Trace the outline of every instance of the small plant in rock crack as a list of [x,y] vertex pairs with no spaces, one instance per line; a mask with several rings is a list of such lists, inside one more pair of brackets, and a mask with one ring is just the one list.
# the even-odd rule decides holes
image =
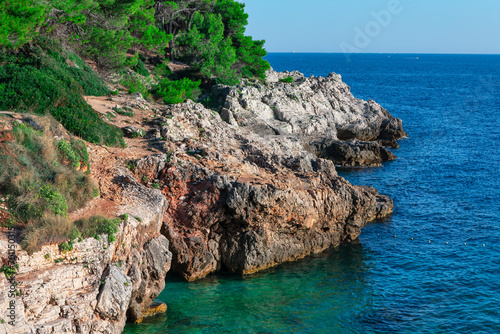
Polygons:
[[4,273],[7,278],[10,278],[11,276],[16,274],[19,267],[17,264],[13,266],[11,266],[3,265],[0,270],[0,271]]
[[289,76],[281,79],[279,79],[280,82],[285,83],[293,83],[294,81],[293,77]]
[[69,242],[64,242],[60,244],[59,245],[59,251],[63,253],[65,253],[73,250],[73,241],[67,241]]
[[133,160],[131,160],[127,162],[127,168],[133,172],[137,169],[137,162]]

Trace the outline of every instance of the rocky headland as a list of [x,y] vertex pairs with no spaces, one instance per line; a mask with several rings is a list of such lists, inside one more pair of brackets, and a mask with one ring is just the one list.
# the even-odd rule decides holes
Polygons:
[[[389,216],[394,208],[392,200],[371,187],[355,186],[336,174],[336,166],[377,166],[396,157],[387,147],[398,147],[396,140],[406,135],[401,122],[375,102],[355,99],[339,75],[331,74],[325,78],[306,78],[298,72],[280,73],[269,71],[267,83],[243,83],[235,87],[215,86],[212,93],[213,103],[222,106],[216,111],[194,102],[167,106],[147,102],[139,96],[122,95],[101,98],[87,97],[87,102],[104,116],[118,105],[131,107],[136,114],[133,121],[122,115],[109,119],[129,136],[127,150],[88,144],[93,178],[100,187],[100,196],[79,212],[73,213],[75,218],[98,212],[112,216],[127,215],[128,219],[121,224],[115,241],[110,242],[104,234],[100,240],[88,238],[74,244],[73,250],[62,254],[56,245],[48,245],[31,255],[17,248],[18,264],[15,327],[0,324],[0,333],[120,333],[126,321],[139,321],[146,315],[165,310],[165,306],[153,302],[164,287],[166,272],[172,271],[190,282],[218,271],[248,274],[288,261],[292,261],[357,238],[366,223]],[[0,280],[0,308],[5,311],[9,305],[9,283],[3,274]],[[8,239],[4,230],[0,243],[2,262],[7,262]],[[7,313],[1,317],[9,321]]]

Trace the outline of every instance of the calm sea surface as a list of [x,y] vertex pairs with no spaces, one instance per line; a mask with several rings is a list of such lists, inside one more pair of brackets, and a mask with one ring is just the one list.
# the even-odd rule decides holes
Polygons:
[[338,171],[353,184],[372,185],[395,200],[396,209],[393,216],[385,222],[367,225],[356,244],[348,245],[292,263],[282,265],[249,277],[213,276],[195,283],[186,283],[170,277],[160,298],[169,304],[168,314],[146,320],[142,325],[128,325],[124,333],[500,333],[500,56],[376,54],[372,55],[354,55],[349,59],[340,54],[275,54],[266,57],[277,71],[298,70],[308,75],[325,76],[330,72],[340,73],[355,96],[364,99],[374,99],[396,116],[402,119],[410,138],[402,140],[400,149],[395,151],[398,159],[379,168]]

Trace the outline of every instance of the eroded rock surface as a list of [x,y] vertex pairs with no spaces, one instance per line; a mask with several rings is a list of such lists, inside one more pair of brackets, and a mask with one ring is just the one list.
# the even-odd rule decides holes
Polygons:
[[[122,332],[128,313],[138,318],[142,318],[142,312],[149,312],[149,306],[163,289],[165,275],[170,267],[171,255],[168,241],[160,232],[164,212],[167,207],[167,199],[157,190],[144,187],[124,170],[116,169],[114,173],[117,190],[116,196],[124,199],[110,215],[129,214],[128,221],[121,224],[115,241],[110,243],[106,235],[101,236],[101,240],[90,238],[74,243],[73,250],[65,253],[60,252],[57,245],[44,246],[40,252],[29,255],[17,245],[17,252],[19,268],[16,280],[19,293],[15,298],[16,311],[15,326],[9,326],[7,317],[2,316],[6,323],[0,324],[0,333],[104,333],[109,334]],[[4,274],[0,274],[0,307],[2,315],[12,300],[8,295],[9,283]],[[7,240],[3,235],[0,239],[0,256],[4,262],[7,257]]]
[[[75,243],[71,252],[61,253],[56,245],[44,246],[40,252],[30,255],[18,248],[19,264],[15,327],[0,324],[0,333],[121,333],[126,320],[139,321],[145,316],[166,311],[166,304],[152,302],[164,288],[166,273],[171,269],[187,280],[195,280],[220,270],[246,274],[299,258],[356,239],[366,222],[391,215],[393,201],[370,187],[354,186],[336,174],[335,166],[377,166],[396,157],[385,146],[397,147],[396,140],[406,135],[401,122],[375,102],[356,100],[338,75],[332,74],[325,78],[306,78],[298,72],[282,73],[270,71],[267,84],[249,84],[232,87],[219,86],[213,92],[225,105],[217,112],[191,102],[173,106],[151,105],[139,97],[85,98],[104,115],[119,102],[136,109],[127,150],[89,145],[90,158],[102,161],[92,166],[92,174],[99,185],[101,196],[99,203],[89,203],[87,214],[103,213],[112,218],[126,213],[129,219],[121,225],[114,242],[108,242],[106,235],[99,240],[91,238]],[[10,301],[8,280],[0,273],[0,309],[6,310]],[[5,264],[7,257],[7,238],[0,234],[0,257]],[[123,129],[131,122],[119,115],[108,120]],[[278,81],[289,76],[295,81],[289,84]]]
[[136,175],[138,179],[156,180],[170,204],[164,218],[163,234],[170,240],[170,250],[173,254],[172,269],[189,281],[222,269],[236,273],[251,273],[287,261],[294,260],[356,238],[367,222],[388,216],[392,211],[393,203],[389,198],[380,194],[373,188],[353,186],[337,175],[333,162],[319,157],[310,150],[305,149],[302,141],[292,134],[283,135],[255,133],[251,127],[231,125],[221,121],[220,116],[199,104],[189,103],[168,107],[153,124],[161,128],[166,141],[162,143],[165,154],[145,158],[137,161]]
[[[352,145],[355,151],[360,149],[359,143],[354,141],[376,142],[384,146],[398,147],[396,140],[406,136],[401,120],[393,117],[390,113],[373,100],[365,101],[356,98],[351,94],[350,89],[342,80],[340,75],[332,73],[326,77],[304,77],[300,72],[288,72],[280,73],[270,70],[266,84],[243,84],[236,87],[218,86],[214,87],[213,94],[225,105],[220,114],[226,122],[242,127],[262,136],[274,135],[293,136],[305,145],[326,141],[344,141],[343,147]],[[367,159],[362,155],[348,154],[345,160],[340,159],[342,155],[329,156],[330,150],[324,150],[321,156],[332,160],[339,166],[379,166],[387,155],[385,149],[381,149],[376,145],[364,145],[363,151],[371,150],[378,159]],[[294,83],[285,83],[278,80],[292,76]]]

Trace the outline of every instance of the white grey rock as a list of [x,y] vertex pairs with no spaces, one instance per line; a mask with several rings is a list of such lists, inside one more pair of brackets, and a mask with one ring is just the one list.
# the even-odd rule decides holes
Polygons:
[[132,292],[131,280],[118,266],[111,264],[108,267],[104,275],[103,282],[97,300],[96,311],[105,319],[117,320],[127,309]]

